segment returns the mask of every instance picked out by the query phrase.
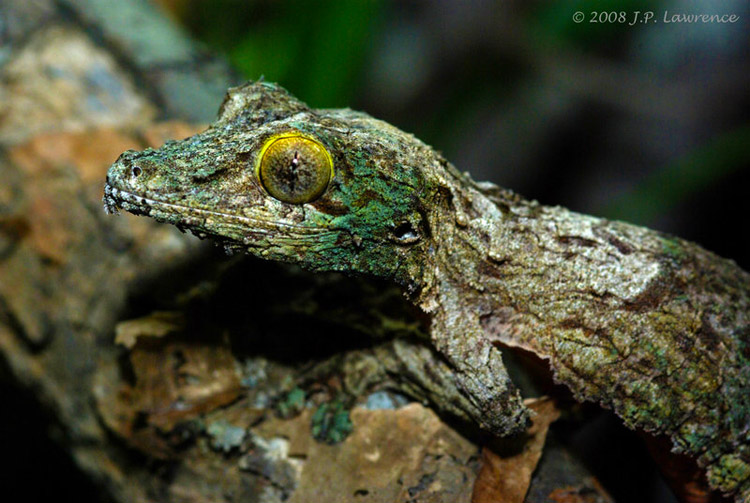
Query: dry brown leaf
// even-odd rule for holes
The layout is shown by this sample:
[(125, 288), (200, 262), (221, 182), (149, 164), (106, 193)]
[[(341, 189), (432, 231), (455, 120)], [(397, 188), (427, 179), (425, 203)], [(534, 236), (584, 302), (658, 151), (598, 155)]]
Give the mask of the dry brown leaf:
[(134, 401), (139, 411), (147, 416), (147, 423), (162, 431), (170, 431), (176, 424), (230, 403), (241, 394), (240, 378), (236, 362), (229, 348), (208, 341), (204, 344), (193, 344), (182, 341), (170, 341), (163, 339), (151, 339), (148, 344), (139, 339), (132, 351), (130, 357), (136, 379), (134, 390)]
[(469, 501), (472, 484), (476, 475), (476, 446), (446, 425), (431, 410), (415, 403), (396, 410), (371, 410), (359, 408), (352, 410), (353, 433), (341, 444), (329, 445), (312, 441), (310, 434), (311, 411), (307, 411), (293, 420), (271, 419), (258, 426), (253, 432), (268, 439), (281, 437), (288, 441), (288, 456), (305, 461), (296, 488), (289, 498), (290, 503), (308, 502), (312, 501), (386, 503), (413, 501), (443, 503), (461, 503)]
[(130, 361), (135, 381), (133, 386), (122, 381), (118, 389), (97, 393), (99, 413), (110, 429), (125, 439), (130, 445), (156, 458), (166, 458), (172, 456), (169, 435), (179, 424), (196, 418), (234, 402), (243, 393), (238, 366), (228, 346), (213, 340), (208, 340), (198, 343), (166, 336), (172, 332), (178, 331), (183, 321), (178, 313), (158, 313), (118, 325), (118, 341), (130, 347)]
[(532, 426), (526, 431), (527, 436), (519, 452), (506, 456), (501, 456), (488, 447), (484, 447), (482, 451), (482, 465), (473, 490), (471, 503), (523, 503), (531, 481), (531, 477), (541, 456), (549, 426), (553, 422), (559, 417), (559, 413), (552, 399), (546, 398), (528, 400), (524, 403), (536, 413), (532, 419)]
[(179, 312), (161, 311), (156, 311), (144, 317), (125, 321), (118, 323), (115, 328), (115, 343), (122, 345), (129, 349), (134, 347), (139, 337), (149, 337), (160, 338), (172, 333), (178, 332), (184, 328), (185, 323), (183, 314)]

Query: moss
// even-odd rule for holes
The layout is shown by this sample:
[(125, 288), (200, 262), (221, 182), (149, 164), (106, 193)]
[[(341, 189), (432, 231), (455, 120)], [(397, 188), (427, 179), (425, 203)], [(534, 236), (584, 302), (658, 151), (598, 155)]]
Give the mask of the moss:
[(319, 441), (330, 444), (334, 444), (342, 442), (352, 431), (353, 427), (348, 411), (341, 400), (334, 400), (333, 402), (321, 404), (313, 415), (311, 425), (313, 437)]
[(662, 249), (662, 253), (667, 256), (675, 260), (681, 260), (685, 255), (685, 251), (680, 243), (677, 239), (671, 238), (661, 238)]
[(276, 410), (279, 416), (283, 418), (287, 418), (295, 416), (301, 412), (305, 405), (305, 400), (306, 396), (305, 391), (298, 387), (296, 387), (288, 393), (286, 395), (283, 399), (276, 404)]
[(711, 466), (708, 472), (708, 479), (711, 486), (722, 491), (729, 491), (734, 489), (741, 483), (750, 479), (750, 465), (740, 459), (738, 455), (733, 454), (721, 456), (718, 461)]

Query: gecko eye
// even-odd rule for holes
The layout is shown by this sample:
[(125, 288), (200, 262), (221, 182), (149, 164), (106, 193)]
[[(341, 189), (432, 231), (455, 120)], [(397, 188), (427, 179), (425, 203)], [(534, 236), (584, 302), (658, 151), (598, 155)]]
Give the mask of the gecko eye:
[(315, 140), (294, 131), (272, 137), (266, 141), (260, 152), (257, 168), (257, 173), (262, 185), (271, 196), (285, 203), (298, 204), (308, 203), (320, 197), (326, 189), (333, 175), (333, 162), (329, 153), (323, 145)]

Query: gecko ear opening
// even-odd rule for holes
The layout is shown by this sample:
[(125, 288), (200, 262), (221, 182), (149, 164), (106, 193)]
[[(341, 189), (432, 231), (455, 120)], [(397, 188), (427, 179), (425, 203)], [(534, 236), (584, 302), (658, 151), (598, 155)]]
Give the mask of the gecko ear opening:
[(429, 221), (423, 209), (419, 208), (415, 212), (403, 217), (403, 220), (393, 226), (390, 231), (390, 240), (398, 244), (405, 245), (411, 245), (431, 236)]
[(413, 225), (409, 220), (406, 220), (392, 229), (392, 236), (394, 241), (400, 244), (410, 244), (415, 243), (421, 239), (421, 234), (418, 228)]
[(398, 226), (393, 230), (393, 234), (396, 239), (402, 242), (411, 242), (415, 241), (419, 239), (419, 235), (412, 225), (410, 221), (405, 221)]

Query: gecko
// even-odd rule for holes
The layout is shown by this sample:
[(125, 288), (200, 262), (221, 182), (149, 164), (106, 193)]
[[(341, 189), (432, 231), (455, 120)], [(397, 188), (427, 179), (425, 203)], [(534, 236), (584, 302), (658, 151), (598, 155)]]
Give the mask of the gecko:
[(502, 348), (521, 348), (547, 361), (556, 382), (566, 385), (577, 399), (596, 402), (618, 414), (627, 426), (670, 437), (673, 451), (690, 455), (705, 469), (709, 486), (741, 501), (750, 502), (750, 275), (733, 263), (682, 239), (634, 225), (576, 213), (561, 207), (545, 206), (490, 183), (476, 182), (419, 139), (385, 122), (351, 109), (313, 109), (273, 82), (250, 82), (229, 90), (214, 122), (202, 133), (152, 149), (124, 152), (108, 170), (104, 196), (105, 211), (115, 213), (120, 209), (169, 223), (203, 238), (215, 239), (230, 252), (243, 252), (266, 259), (296, 264), (313, 271), (336, 271), (373, 276), (396, 282), (426, 319), (430, 343), (440, 356), (449, 376), (424, 388), (438, 390), (436, 398), (482, 429), (502, 437), (524, 430), (530, 414), (505, 369)]

